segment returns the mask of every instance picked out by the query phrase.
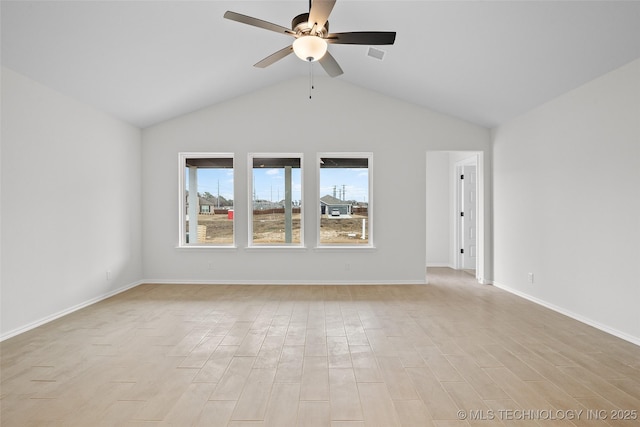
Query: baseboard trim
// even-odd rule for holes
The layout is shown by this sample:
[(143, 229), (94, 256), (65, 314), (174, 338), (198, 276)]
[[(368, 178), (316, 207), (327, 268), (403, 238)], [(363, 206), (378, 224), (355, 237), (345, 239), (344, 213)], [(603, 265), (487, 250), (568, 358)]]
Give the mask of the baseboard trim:
[(342, 285), (346, 286), (351, 285), (424, 285), (426, 280), (378, 280), (374, 281), (370, 280), (356, 280), (342, 281), (320, 280), (276, 280), (272, 281), (266, 280), (181, 280), (155, 279), (147, 279), (142, 283), (149, 284), (171, 284), (186, 285), (190, 284), (205, 285), (292, 285)]
[(628, 334), (600, 323), (584, 316), (580, 315), (528, 294), (510, 287), (497, 281), (493, 281), (493, 286), (520, 297), (576, 320), (624, 340), (636, 345), (640, 347), (640, 338)]
[(102, 295), (96, 297), (66, 309), (40, 319), (23, 326), (10, 331), (0, 336), (0, 342), (18, 335), (43, 325), (64, 316), (89, 306), (123, 292), (145, 283), (144, 281), (137, 281)]

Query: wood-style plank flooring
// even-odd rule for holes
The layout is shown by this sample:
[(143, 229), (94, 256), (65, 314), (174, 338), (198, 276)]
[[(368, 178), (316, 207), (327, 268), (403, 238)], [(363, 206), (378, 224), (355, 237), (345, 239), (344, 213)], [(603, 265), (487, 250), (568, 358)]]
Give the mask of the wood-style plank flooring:
[(476, 284), (470, 275), (446, 269), (430, 269), (430, 285), (414, 286), (265, 286), (143, 285), (1, 343), (1, 426), (253, 426), (349, 427), (438, 426), (640, 426), (640, 348), (493, 287)]

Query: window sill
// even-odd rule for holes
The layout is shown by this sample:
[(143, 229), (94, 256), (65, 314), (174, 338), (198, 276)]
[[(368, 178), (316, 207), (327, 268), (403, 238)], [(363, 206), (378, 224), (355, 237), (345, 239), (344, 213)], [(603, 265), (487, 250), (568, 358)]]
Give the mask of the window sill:
[(324, 245), (320, 246), (317, 246), (312, 249), (315, 251), (337, 251), (342, 250), (351, 251), (355, 250), (366, 251), (376, 251), (378, 248), (373, 245)]
[(283, 251), (289, 250), (292, 251), (305, 251), (308, 249), (304, 246), (284, 245), (252, 245), (243, 249), (250, 252), (253, 251), (276, 250)]
[(176, 246), (175, 248), (179, 250), (194, 250), (192, 249), (200, 250), (204, 249), (221, 250), (237, 250), (238, 248), (237, 246), (233, 245), (185, 245), (183, 246)]

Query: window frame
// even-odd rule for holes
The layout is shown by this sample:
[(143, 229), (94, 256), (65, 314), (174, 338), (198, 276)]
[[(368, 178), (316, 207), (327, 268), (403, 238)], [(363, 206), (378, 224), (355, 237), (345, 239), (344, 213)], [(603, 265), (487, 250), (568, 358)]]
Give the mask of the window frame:
[[(316, 227), (317, 240), (316, 245), (316, 249), (328, 249), (332, 250), (341, 249), (346, 249), (353, 250), (357, 249), (366, 250), (375, 248), (374, 240), (373, 213), (373, 152), (318, 152), (316, 159), (316, 202), (318, 203)], [(368, 218), (366, 228), (368, 239), (367, 244), (333, 243), (321, 243), (321, 223), (322, 215), (319, 208), (320, 200), (323, 196), (321, 193), (321, 167), (323, 158), (358, 158), (367, 159), (368, 180), (367, 213)]]
[[(305, 249), (304, 228), (305, 209), (304, 194), (304, 157), (303, 153), (297, 152), (283, 152), (273, 153), (253, 152), (247, 154), (247, 173), (248, 177), (247, 181), (248, 197), (248, 232), (247, 249)], [(271, 243), (263, 244), (253, 242), (253, 229), (254, 215), (253, 211), (254, 183), (254, 158), (274, 159), (285, 158), (298, 158), (300, 162), (300, 241), (297, 243)]]
[(178, 248), (186, 248), (190, 249), (199, 248), (206, 248), (210, 249), (215, 248), (236, 248), (236, 235), (237, 231), (235, 215), (233, 215), (232, 221), (233, 231), (231, 243), (186, 243), (186, 234), (188, 230), (186, 226), (187, 207), (186, 196), (187, 198), (186, 179), (186, 161), (189, 159), (197, 159), (218, 158), (231, 159), (232, 163), (233, 179), (233, 200), (235, 209), (236, 193), (236, 171), (235, 154), (227, 152), (179, 152), (178, 157)]

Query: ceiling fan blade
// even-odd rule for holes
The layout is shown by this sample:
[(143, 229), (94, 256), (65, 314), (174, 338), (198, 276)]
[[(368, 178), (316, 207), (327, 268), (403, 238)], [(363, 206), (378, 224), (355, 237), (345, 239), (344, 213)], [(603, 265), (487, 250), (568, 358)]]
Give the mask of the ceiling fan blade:
[(323, 57), (318, 61), (330, 77), (335, 77), (343, 74), (343, 71), (333, 56), (327, 51)]
[(316, 23), (318, 28), (322, 28), (326, 23), (331, 12), (337, 0), (312, 0), (309, 15), (309, 19), (308, 21), (310, 26), (312, 26)]
[(271, 65), (281, 59), (282, 59), (293, 52), (293, 47), (290, 45), (272, 54), (255, 64), (254, 63), (254, 67), (262, 68), (266, 68), (267, 66)]
[(224, 18), (238, 22), (280, 33), (285, 34), (292, 35), (296, 35), (291, 29), (275, 24), (262, 20), (245, 15), (230, 11), (225, 11)]
[(390, 45), (395, 43), (396, 32), (368, 31), (370, 32), (355, 32), (333, 33), (328, 34), (326, 38), (327, 43), (340, 44), (374, 45)]

